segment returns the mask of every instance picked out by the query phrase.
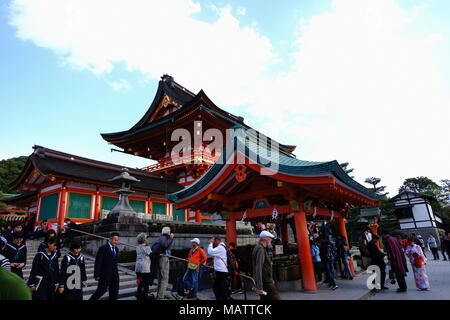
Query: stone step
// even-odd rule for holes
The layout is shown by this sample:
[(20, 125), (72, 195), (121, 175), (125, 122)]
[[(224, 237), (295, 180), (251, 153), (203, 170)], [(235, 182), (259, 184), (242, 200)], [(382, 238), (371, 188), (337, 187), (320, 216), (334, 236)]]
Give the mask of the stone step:
[[(137, 290), (137, 285), (136, 287), (132, 287), (121, 289), (119, 289), (118, 300), (136, 300), (136, 299), (135, 295)], [(88, 294), (83, 291), (83, 300), (88, 300), (93, 293), (93, 292)], [(157, 286), (152, 286), (154, 287), (150, 287), (149, 293), (153, 293), (156, 297)], [(166, 295), (170, 295), (172, 288), (170, 284), (166, 291)], [(108, 291), (105, 295), (100, 298), (100, 300), (108, 300)]]
[[(122, 289), (133, 288), (135, 292), (136, 291), (137, 285), (135, 280), (130, 280), (126, 281), (120, 281), (119, 286), (119, 290)], [(86, 295), (90, 294), (90, 295), (94, 293), (97, 287), (96, 283), (95, 285), (89, 286), (88, 287), (83, 289), (83, 294)]]
[[(93, 273), (94, 269), (94, 265), (89, 265), (91, 266), (86, 266), (86, 273)], [(27, 264), (23, 270), (23, 272), (30, 272), (31, 268), (31, 264)]]
[[(120, 276), (120, 282), (131, 281), (136, 281), (136, 277), (132, 275), (125, 275), (127, 274)], [(86, 283), (87, 287), (93, 286), (97, 286), (97, 282), (98, 283), (95, 279), (91, 278), (88, 277), (88, 280), (84, 283)]]
[[(24, 271), (23, 274), (25, 280), (27, 280), (29, 276), (30, 272), (31, 271)], [(87, 272), (86, 274), (88, 279), (93, 279), (93, 271), (91, 272)], [(128, 275), (130, 275), (122, 271), (119, 271), (119, 277)], [(133, 277), (135, 277), (134, 274)]]
[[(119, 289), (118, 298), (119, 299), (130, 298), (135, 296), (137, 288), (125, 288), (123, 289)], [(83, 300), (89, 300), (89, 299), (92, 295), (94, 291), (93, 291), (87, 294), (84, 290), (83, 293)], [(108, 300), (108, 292), (107, 292), (98, 300)]]

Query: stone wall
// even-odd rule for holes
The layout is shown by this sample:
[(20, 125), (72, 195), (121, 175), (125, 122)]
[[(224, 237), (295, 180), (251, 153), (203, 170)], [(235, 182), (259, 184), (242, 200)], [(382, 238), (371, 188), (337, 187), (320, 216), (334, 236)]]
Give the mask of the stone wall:
[[(175, 234), (172, 248), (174, 250), (191, 248), (190, 240), (194, 238), (199, 238), (201, 246), (205, 248), (208, 246), (210, 238), (215, 234)], [(106, 240), (94, 238), (87, 236), (74, 237), (83, 244), (83, 249), (92, 254), (95, 255), (100, 246), (106, 243)], [(256, 245), (259, 237), (252, 235), (237, 235), (237, 246)], [(136, 234), (131, 235), (121, 235), (120, 242), (133, 245), (137, 245), (136, 238)], [(160, 237), (160, 233), (149, 233), (148, 243), (151, 245)], [(118, 245), (119, 251), (134, 251), (135, 248), (124, 245)]]

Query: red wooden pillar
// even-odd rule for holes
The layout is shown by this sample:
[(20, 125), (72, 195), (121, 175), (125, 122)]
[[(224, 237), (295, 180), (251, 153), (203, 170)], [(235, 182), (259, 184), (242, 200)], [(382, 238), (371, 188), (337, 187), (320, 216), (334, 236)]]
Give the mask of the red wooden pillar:
[(58, 223), (58, 227), (62, 227), (64, 224), (65, 215), (66, 211), (65, 212), (66, 202), (66, 195), (67, 193), (66, 188), (63, 184), (60, 194), (61, 199), (60, 197), (58, 212), (58, 220), (57, 218)]
[(287, 245), (289, 242), (288, 225), (286, 219), (283, 219), (280, 226), (281, 232), (282, 243), (283, 245)]
[(231, 217), (227, 220), (226, 221), (226, 240), (227, 244), (233, 242), (237, 244), (237, 233), (236, 222), (234, 218), (232, 217)]
[[(347, 245), (344, 247), (349, 248), (349, 244), (348, 237), (346, 230), (346, 222), (347, 222), (345, 218), (338, 218), (338, 226), (339, 234), (344, 238), (345, 238)], [(352, 257), (350, 257), (349, 264), (350, 270), (352, 273), (354, 277), (355, 274), (354, 267)]]
[(97, 187), (97, 190), (95, 196), (94, 213), (94, 221), (98, 221), (100, 218), (100, 210), (101, 212), (100, 203), (100, 194)]
[(297, 241), (299, 255), (301, 267), (302, 278), (302, 282), (304, 291), (314, 292), (317, 290), (314, 271), (311, 250), (309, 241), (307, 225), (306, 220), (306, 213), (303, 211), (294, 212), (294, 220), (296, 229)]
[(202, 217), (201, 212), (200, 210), (196, 210), (195, 215), (195, 221), (198, 222), (202, 222), (202, 218), (200, 217)]

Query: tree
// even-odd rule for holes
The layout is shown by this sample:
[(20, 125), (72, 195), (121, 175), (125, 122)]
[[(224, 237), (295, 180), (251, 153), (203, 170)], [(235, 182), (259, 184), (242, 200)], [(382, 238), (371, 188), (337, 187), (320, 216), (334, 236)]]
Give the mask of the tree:
[(8, 184), (15, 180), (21, 172), (26, 162), (28, 157), (24, 156), (20, 156), (22, 157), (18, 157), (5, 160), (0, 160), (0, 192), (4, 192), (7, 193), (12, 191), (8, 189)]
[(433, 211), (437, 213), (441, 211), (442, 207), (446, 204), (446, 195), (442, 187), (427, 177), (423, 176), (418, 177), (405, 179), (403, 185), (399, 188), (399, 192), (410, 191), (425, 194), (432, 196), (438, 200), (432, 204)]
[(348, 166), (349, 166), (349, 162), (343, 162), (345, 163), (340, 163), (340, 166), (344, 171), (345, 172), (352, 178), (354, 178), (354, 176), (351, 176), (350, 173), (351, 173), (355, 170), (353, 168), (349, 169)]
[(421, 177), (409, 178), (405, 179), (402, 186), (399, 188), (399, 192), (408, 191), (427, 194), (432, 195), (436, 195), (442, 192), (441, 187), (436, 183), (427, 177), (423, 176), (419, 176)]
[(445, 204), (450, 205), (450, 179), (446, 179), (439, 181), (441, 182), (441, 186), (444, 199), (443, 198), (443, 202), (445, 202)]
[(377, 183), (378, 185), (381, 181), (381, 178), (371, 177), (365, 179), (365, 183), (370, 184), (374, 187), (372, 189), (375, 194), (376, 194), (384, 196), (388, 194), (389, 193), (384, 193), (386, 186), (383, 186), (377, 187)]

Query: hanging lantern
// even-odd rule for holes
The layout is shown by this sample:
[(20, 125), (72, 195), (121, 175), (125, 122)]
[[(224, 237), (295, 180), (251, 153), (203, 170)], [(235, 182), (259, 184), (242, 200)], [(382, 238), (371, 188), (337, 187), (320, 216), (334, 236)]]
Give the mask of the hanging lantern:
[(243, 182), (246, 178), (247, 177), (246, 168), (244, 165), (239, 165), (233, 170), (236, 172), (236, 176), (235, 177), (238, 182)]
[(278, 216), (279, 214), (276, 208), (273, 208), (272, 215), (272, 219), (275, 220)]

